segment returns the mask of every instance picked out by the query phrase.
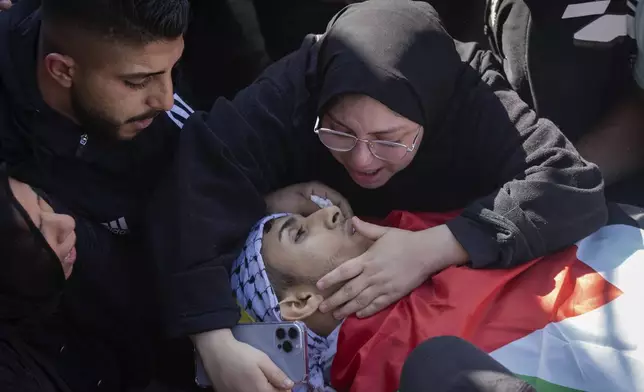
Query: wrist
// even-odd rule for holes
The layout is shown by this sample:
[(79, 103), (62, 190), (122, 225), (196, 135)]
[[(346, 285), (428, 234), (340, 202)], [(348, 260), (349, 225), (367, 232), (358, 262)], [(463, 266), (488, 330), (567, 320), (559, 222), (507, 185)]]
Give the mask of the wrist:
[(421, 254), (423, 262), (423, 270), (428, 272), (427, 276), (441, 270), (453, 266), (462, 265), (468, 262), (470, 258), (467, 252), (453, 234), (447, 225), (441, 225), (419, 232), (421, 235), (420, 241), (422, 248)]
[(190, 337), (197, 350), (201, 356), (208, 356), (208, 353), (219, 351), (219, 348), (235, 341), (235, 339), (230, 329), (219, 329), (192, 335)]

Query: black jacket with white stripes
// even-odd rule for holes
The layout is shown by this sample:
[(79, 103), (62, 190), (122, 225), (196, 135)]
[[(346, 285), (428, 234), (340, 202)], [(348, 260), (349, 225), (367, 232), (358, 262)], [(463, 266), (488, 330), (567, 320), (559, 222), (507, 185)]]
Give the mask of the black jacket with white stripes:
[[(72, 275), (66, 283), (63, 297), (56, 317), (42, 327), (22, 331), (14, 340), (39, 357), (37, 369), (47, 369), (47, 375), (62, 380), (74, 391), (123, 391), (126, 385), (145, 385), (152, 365), (152, 344), (157, 318), (153, 267), (140, 249), (136, 227), (149, 195), (173, 158), (175, 145), (184, 122), (193, 111), (176, 93), (174, 107), (167, 114), (157, 116), (152, 125), (132, 140), (116, 142), (108, 146), (98, 142), (80, 127), (45, 105), (38, 90), (36, 79), (36, 48), (40, 24), (38, 1), (24, 0), (16, 4), (10, 12), (0, 12), (0, 163), (6, 162), (12, 175), (51, 196), (55, 211), (74, 215), (76, 219), (77, 249), (78, 258)], [(0, 357), (11, 365), (0, 374), (0, 390), (7, 390), (20, 374), (26, 374), (38, 383), (40, 390), (47, 390), (38, 373), (32, 372), (22, 356), (19, 363), (3, 357), (9, 352), (15, 356), (22, 355), (15, 345), (7, 348), (5, 337), (0, 336)], [(100, 225), (110, 228), (113, 233), (130, 235), (112, 235)], [(17, 390), (28, 390), (22, 383)]]
[(20, 2), (11, 13), (0, 13), (0, 125), (0, 160), (7, 163), (13, 176), (56, 197), (62, 204), (71, 208), (78, 214), (107, 227), (116, 234), (127, 234), (137, 226), (142, 208), (166, 166), (171, 160), (180, 129), (193, 110), (175, 93), (175, 105), (171, 111), (157, 117), (151, 126), (132, 139), (108, 144), (100, 143), (81, 127), (48, 107), (41, 97), (36, 80), (36, 50), (40, 24), (40, 11), (27, 2)]

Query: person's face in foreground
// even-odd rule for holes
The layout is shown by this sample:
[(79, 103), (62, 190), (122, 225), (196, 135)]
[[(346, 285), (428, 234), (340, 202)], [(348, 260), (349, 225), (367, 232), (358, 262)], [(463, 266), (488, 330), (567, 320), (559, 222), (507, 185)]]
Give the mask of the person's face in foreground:
[(313, 282), (313, 287), (317, 280), (344, 262), (360, 255), (368, 249), (372, 242), (353, 230), (351, 220), (343, 216), (338, 207), (326, 207), (306, 217), (299, 215), (291, 215), (276, 219), (271, 228), (263, 237), (262, 252), (265, 261), (276, 270), (285, 272), (292, 276)]
[(62, 75), (68, 74), (64, 79), (59, 74), (55, 79), (69, 90), (72, 113), (76, 120), (88, 129), (110, 139), (130, 139), (149, 126), (156, 116), (171, 109), (174, 101), (173, 94), (172, 70), (182, 54), (184, 46), (183, 38), (154, 42), (144, 45), (137, 45), (88, 37), (84, 39), (78, 39), (78, 54), (75, 59), (54, 53), (46, 56), (50, 59), (49, 67), (51, 73), (52, 61), (62, 67)]
[(16, 199), (22, 206), (27, 213), (34, 224), (39, 230), (60, 261), (66, 278), (71, 275), (76, 256), (75, 243), (76, 245), (75, 223), (74, 219), (67, 215), (56, 213), (47, 202), (38, 195), (29, 185), (11, 178), (9, 180), (10, 187)]
[(276, 219), (271, 226), (270, 230), (264, 234), (262, 246), (262, 255), (265, 263), (275, 270), (294, 278), (295, 283), (286, 282), (285, 291), (281, 297), (280, 307), (283, 318), (287, 320), (306, 320), (309, 327), (321, 333), (329, 333), (337, 323), (330, 314), (324, 315), (317, 311), (320, 304), (326, 295), (335, 291), (337, 287), (328, 289), (324, 294), (316, 288), (316, 281), (346, 261), (363, 254), (373, 242), (353, 230), (352, 220), (345, 218), (337, 207), (329, 207), (320, 210), (307, 217), (292, 215)]
[[(362, 187), (372, 189), (380, 187), (387, 183), (393, 175), (407, 167), (413, 159), (417, 151), (423, 136), (423, 130), (420, 125), (394, 112), (378, 101), (365, 95), (346, 95), (339, 98), (321, 117), (319, 127), (325, 128), (357, 137), (359, 139), (371, 141), (386, 141), (401, 144), (413, 150), (409, 151), (404, 147), (395, 147), (379, 146), (359, 141), (350, 151), (338, 151), (330, 150), (335, 159), (344, 166), (348, 173), (355, 182)], [(330, 139), (331, 143), (343, 144), (340, 140)], [(321, 136), (322, 142), (330, 148), (330, 143), (324, 141)]]

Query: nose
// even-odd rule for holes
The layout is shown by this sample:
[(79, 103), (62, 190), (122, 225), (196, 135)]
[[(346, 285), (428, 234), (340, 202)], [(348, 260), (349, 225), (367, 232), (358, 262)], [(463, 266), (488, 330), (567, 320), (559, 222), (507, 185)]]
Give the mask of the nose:
[(330, 230), (334, 229), (341, 224), (344, 219), (343, 215), (340, 209), (335, 206), (331, 206), (317, 211), (308, 217), (313, 220), (314, 224), (321, 225)]
[(64, 241), (70, 233), (71, 234), (75, 229), (75, 221), (72, 217), (68, 215), (52, 213), (50, 219), (51, 225), (56, 227), (58, 232), (58, 237), (60, 241)]
[(367, 143), (363, 142), (358, 142), (354, 148), (350, 152), (351, 166), (357, 169), (368, 167), (371, 165), (373, 159), (375, 158), (369, 149)]
[(63, 244), (75, 230), (75, 221), (71, 216), (52, 212), (44, 212), (41, 214), (42, 230), (43, 234), (47, 240), (54, 249), (59, 245)]
[(169, 73), (159, 85), (158, 89), (152, 94), (148, 97), (148, 101), (147, 103), (149, 107), (155, 110), (164, 111), (169, 111), (173, 107), (174, 103), (174, 96), (173, 83), (170, 74)]

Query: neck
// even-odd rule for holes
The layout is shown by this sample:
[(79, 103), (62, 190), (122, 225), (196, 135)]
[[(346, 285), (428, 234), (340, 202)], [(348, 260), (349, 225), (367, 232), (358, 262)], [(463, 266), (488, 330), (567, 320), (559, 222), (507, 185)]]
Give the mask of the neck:
[(303, 320), (307, 327), (308, 328), (318, 335), (322, 337), (326, 337), (332, 333), (343, 320), (336, 320), (331, 313), (324, 314), (318, 311), (315, 312), (315, 313)]

